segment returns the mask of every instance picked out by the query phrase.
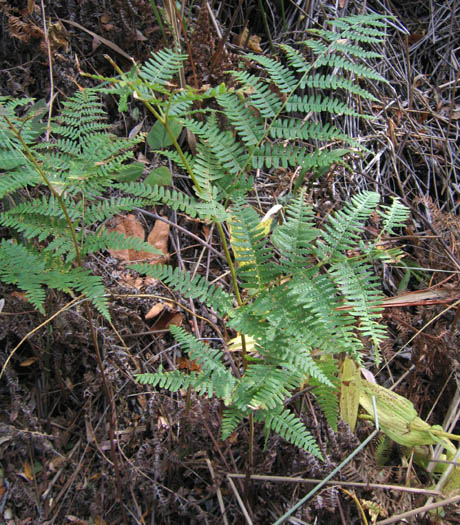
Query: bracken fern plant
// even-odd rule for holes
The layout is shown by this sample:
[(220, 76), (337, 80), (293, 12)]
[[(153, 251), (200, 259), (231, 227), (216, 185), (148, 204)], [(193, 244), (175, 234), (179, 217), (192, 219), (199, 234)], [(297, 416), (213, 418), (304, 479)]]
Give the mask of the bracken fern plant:
[[(141, 101), (157, 120), (147, 139), (164, 155), (189, 175), (195, 195), (141, 182), (122, 182), (123, 171), (129, 169), (129, 149), (143, 139), (118, 139), (109, 134), (100, 122), (101, 113), (93, 91), (79, 92), (64, 109), (54, 130), (55, 140), (37, 144), (32, 116), (16, 117), (16, 108), (28, 102), (2, 100), (1, 149), (7, 171), (0, 180), (1, 197), (8, 197), (12, 207), (0, 215), (0, 223), (17, 233), (16, 241), (2, 241), (0, 247), (1, 279), (24, 288), (33, 304), (40, 308), (44, 298), (43, 286), (83, 292), (105, 316), (109, 315), (101, 281), (84, 268), (84, 255), (112, 246), (148, 249), (143, 243), (95, 229), (93, 225), (118, 212), (158, 202), (217, 225), (232, 279), (232, 294), (208, 282), (203, 278), (164, 265), (134, 264), (132, 268), (162, 281), (185, 297), (206, 303), (236, 334), (241, 358), (223, 348), (213, 348), (184, 329), (171, 326), (171, 332), (199, 369), (188, 373), (160, 368), (155, 373), (139, 375), (137, 380), (174, 391), (185, 388), (223, 400), (222, 438), (226, 438), (248, 417), (252, 436), (255, 421), (264, 423), (267, 436), (273, 430), (292, 443), (320, 457), (320, 450), (299, 417), (285, 405), (294, 391), (309, 382), (330, 424), (336, 429), (337, 416), (338, 354), (343, 352), (359, 360), (367, 337), (376, 355), (385, 331), (379, 323), (381, 299), (372, 263), (393, 255), (378, 248), (381, 237), (403, 225), (408, 211), (397, 202), (378, 208), (379, 195), (370, 191), (356, 196), (340, 211), (329, 217), (323, 228), (318, 229), (312, 209), (306, 205), (303, 191), (292, 196), (279, 223), (271, 228), (247, 202), (255, 171), (281, 167), (299, 169), (298, 187), (305, 173), (317, 174), (363, 148), (359, 141), (343, 133), (335, 123), (340, 114), (367, 119), (349, 102), (361, 98), (377, 100), (363, 85), (365, 80), (384, 81), (362, 61), (379, 55), (364, 48), (367, 43), (379, 44), (384, 37), (384, 19), (378, 15), (351, 17), (330, 22), (331, 30), (314, 30), (301, 51), (282, 44), (283, 61), (251, 53), (245, 59), (256, 66), (231, 73), (240, 87), (176, 88), (173, 82), (187, 57), (165, 49), (155, 54), (143, 66), (134, 68), (113, 78), (94, 77), (104, 82), (97, 90), (120, 96), (120, 110), (126, 109), (129, 96)], [(376, 210), (381, 216), (381, 231), (376, 240), (365, 242), (361, 235), (367, 220)], [(41, 185), (49, 190), (31, 203), (18, 202), (24, 189)], [(183, 128), (196, 137), (196, 151), (193, 155), (178, 143)], [(37, 271), (26, 277), (17, 264), (34, 264)], [(102, 200), (108, 189), (127, 196)]]

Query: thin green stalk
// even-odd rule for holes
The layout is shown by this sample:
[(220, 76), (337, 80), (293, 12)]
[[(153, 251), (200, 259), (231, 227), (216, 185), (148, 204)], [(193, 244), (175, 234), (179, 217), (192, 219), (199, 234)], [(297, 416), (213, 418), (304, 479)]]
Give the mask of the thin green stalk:
[[(137, 93), (135, 84), (129, 81), (126, 81), (135, 94), (135, 98), (143, 103), (147, 109), (151, 112), (154, 117), (163, 124), (168, 134), (188, 173), (198, 191), (201, 191), (201, 187), (192, 169), (174, 135), (168, 125), (168, 115), (162, 116), (153, 106), (149, 101), (140, 97)], [(122, 71), (114, 61), (109, 56), (105, 56), (120, 75), (124, 75)]]
[(275, 51), (275, 47), (272, 40), (268, 23), (266, 15), (263, 4), (263, 0), (258, 0), (259, 9), (260, 9), (262, 17), (264, 27), (267, 38), (269, 42), (270, 48), (273, 54)]
[(156, 5), (156, 4), (155, 0), (150, 0), (150, 3), (155, 17), (157, 22), (158, 22), (162, 36), (163, 41), (166, 46), (168, 42), (161, 15)]

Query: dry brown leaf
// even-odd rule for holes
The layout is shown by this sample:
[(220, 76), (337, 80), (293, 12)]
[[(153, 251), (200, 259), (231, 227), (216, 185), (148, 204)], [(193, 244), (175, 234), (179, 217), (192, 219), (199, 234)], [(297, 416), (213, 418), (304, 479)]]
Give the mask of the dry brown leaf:
[(100, 20), (102, 24), (107, 24), (109, 23), (111, 19), (110, 18), (110, 14), (106, 11), (105, 10), (103, 14), (100, 19)]
[(33, 481), (34, 478), (32, 469), (31, 465), (27, 460), (24, 464), (24, 476), (27, 480), (32, 481)]
[(248, 33), (249, 35), (248, 29), (245, 27), (241, 33), (233, 37), (233, 44), (238, 45), (236, 46), (242, 47), (244, 46), (248, 38)]
[(171, 324), (178, 327), (182, 326), (182, 324), (184, 319), (184, 315), (181, 313), (175, 313), (170, 320), (169, 325), (171, 325)]
[(145, 320), (151, 319), (157, 316), (164, 310), (165, 306), (163, 303), (159, 302), (153, 306), (145, 316)]
[(11, 298), (12, 297), (14, 297), (20, 300), (25, 302), (29, 302), (24, 292), (14, 291), (10, 293)]
[(19, 366), (23, 367), (27, 367), (31, 365), (37, 361), (39, 359), (36, 357), (31, 357), (21, 362)]
[[(107, 228), (109, 232), (113, 231), (124, 234), (127, 236), (136, 237), (142, 240), (145, 238), (145, 232), (143, 227), (133, 213), (129, 215), (122, 217), (113, 228)], [(122, 260), (130, 262), (142, 258), (138, 255), (144, 252), (139, 252), (135, 250), (109, 250), (109, 252), (112, 256)]]
[(162, 252), (164, 256), (148, 253), (145, 254), (145, 258), (149, 259), (151, 263), (155, 264), (160, 263), (164, 263), (169, 259), (168, 248), (168, 242), (170, 227), (170, 225), (160, 220), (156, 220), (154, 226), (148, 236), (147, 242)]
[(190, 372), (196, 371), (200, 372), (201, 370), (201, 365), (194, 360), (190, 360), (184, 357), (182, 357), (178, 359), (178, 369), (183, 370), (192, 371)]
[(181, 326), (184, 318), (183, 314), (176, 311), (171, 312), (165, 312), (159, 320), (153, 325), (152, 330), (167, 330), (171, 323), (176, 326)]
[(248, 48), (258, 53), (263, 53), (263, 51), (260, 45), (261, 39), (261, 37), (256, 35), (251, 35), (248, 41)]

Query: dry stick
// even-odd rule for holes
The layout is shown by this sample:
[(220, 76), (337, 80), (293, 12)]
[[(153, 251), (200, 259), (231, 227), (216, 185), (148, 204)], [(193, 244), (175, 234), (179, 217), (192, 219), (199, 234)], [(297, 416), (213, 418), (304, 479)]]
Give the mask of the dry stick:
[(211, 63), (209, 69), (212, 73), (223, 51), (224, 46), (229, 36), (231, 30), (235, 22), (238, 11), (240, 10), (243, 2), (243, 0), (239, 0), (238, 5), (234, 12), (231, 20), (225, 33), (219, 42), (217, 50), (212, 58)]
[(227, 478), (230, 485), (233, 491), (242, 511), (244, 516), (246, 519), (248, 525), (253, 525), (252, 519), (251, 519), (242, 499), (232, 479), (227, 474)]
[(228, 525), (228, 521), (226, 513), (226, 511), (220, 487), (217, 483), (217, 482), (212, 464), (208, 457), (207, 459), (206, 457), (206, 462), (211, 475), (211, 478), (216, 489), (217, 497), (219, 505), (222, 515), (224, 525)]
[(46, 140), (49, 141), (50, 129), (51, 123), (52, 109), (54, 98), (54, 80), (52, 62), (52, 56), (48, 34), (45, 15), (45, 9), (44, 5), (43, 0), (41, 0), (41, 9), (43, 26), (44, 36), (45, 41), (47, 50), (48, 58), (49, 71), (50, 83), (50, 93), (48, 107), (48, 117), (46, 133)]
[[(452, 124), (455, 102), (455, 95), (460, 73), (460, 65), (457, 69), (456, 73), (453, 87), (451, 91), (451, 98), (449, 110), (449, 118), (446, 132), (445, 136), (444, 153), (446, 165), (447, 167), (447, 153), (449, 146), (449, 137), (450, 131)], [(442, 195), (446, 192), (448, 187), (449, 177), (445, 176), (445, 182), (442, 189), (441, 193)]]
[[(432, 496), (440, 496), (442, 492), (435, 490), (428, 490), (398, 485), (373, 483), (357, 482), (333, 480), (331, 479), (325, 484), (330, 485), (335, 485), (345, 487), (355, 487), (367, 489), (392, 490), (417, 494), (422, 494)], [(295, 477), (291, 477), (268, 475), (251, 475), (251, 480), (258, 481), (281, 482), (295, 483), (314, 484), (320, 483), (322, 479)], [(227, 476), (236, 479), (244, 479), (246, 475), (235, 473), (228, 473)]]
[(415, 516), (415, 515), (448, 505), (456, 503), (460, 501), (460, 496), (455, 496), (433, 504), (423, 506), (401, 514), (392, 517), (381, 521), (376, 522), (376, 525), (388, 525), (394, 523), (400, 523), (403, 519)]

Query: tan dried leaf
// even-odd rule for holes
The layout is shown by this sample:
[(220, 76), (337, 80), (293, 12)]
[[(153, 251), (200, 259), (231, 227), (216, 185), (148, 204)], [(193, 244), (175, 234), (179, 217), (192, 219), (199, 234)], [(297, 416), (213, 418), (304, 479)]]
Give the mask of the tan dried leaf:
[[(124, 234), (127, 236), (136, 237), (142, 240), (145, 238), (145, 232), (143, 227), (133, 213), (129, 215), (122, 217), (113, 228), (106, 228), (111, 232), (113, 231)], [(109, 252), (112, 256), (122, 260), (130, 262), (136, 260), (141, 259), (140, 253), (145, 253), (134, 250), (109, 250)]]
[(168, 241), (170, 228), (169, 224), (166, 223), (160, 220), (156, 220), (154, 226), (148, 236), (147, 242), (162, 252), (165, 256), (155, 255), (157, 254), (146, 253), (144, 258), (149, 259), (151, 263), (155, 264), (160, 263), (164, 263), (169, 259), (168, 248)]
[(164, 310), (165, 306), (163, 303), (159, 302), (153, 306), (145, 316), (145, 320), (151, 319), (157, 316)]

